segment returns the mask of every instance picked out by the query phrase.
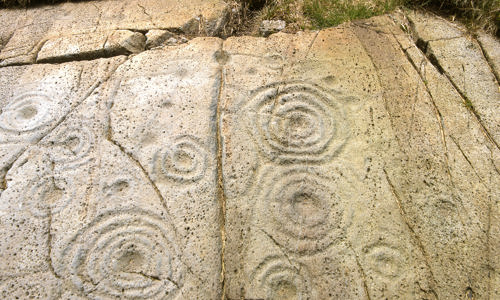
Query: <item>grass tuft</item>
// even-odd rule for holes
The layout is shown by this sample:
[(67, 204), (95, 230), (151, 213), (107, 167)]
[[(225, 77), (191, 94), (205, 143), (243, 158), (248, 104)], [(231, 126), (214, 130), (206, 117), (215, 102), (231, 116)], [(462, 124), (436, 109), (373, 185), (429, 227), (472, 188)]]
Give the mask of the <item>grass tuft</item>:
[(312, 23), (315, 28), (321, 28), (335, 26), (350, 20), (360, 19), (364, 19), (389, 12), (393, 10), (397, 7), (402, 4), (400, 0), (388, 0), (366, 1), (332, 0), (306, 0), (304, 4), (304, 13), (311, 19)]
[[(390, 12), (401, 5), (412, 8), (418, 7), (432, 10), (439, 14), (448, 16), (453, 19), (457, 18), (473, 30), (483, 29), (500, 37), (500, 0), (226, 0), (241, 3), (245, 9), (254, 12), (258, 11), (261, 18), (266, 19), (283, 19), (289, 24), (294, 24), (292, 30), (311, 28), (323, 28), (337, 25), (347, 21), (366, 18)], [(69, 0), (0, 0), (0, 7), (22, 7), (71, 1)], [(76, 3), (83, 0), (70, 0)], [(256, 13), (249, 13), (250, 16)]]
[(437, 13), (449, 16), (453, 19), (457, 18), (468, 26), (472, 30), (482, 29), (486, 31), (500, 36), (500, 0), (417, 0), (405, 0), (405, 4), (430, 9)]
[(483, 29), (500, 37), (500, 0), (238, 0), (249, 7), (260, 8), (264, 18), (269, 19), (281, 19), (289, 23), (300, 22), (300, 28), (312, 28), (319, 29), (337, 25), (347, 21), (366, 18), (391, 12), (398, 7), (419, 8), (431, 10), (441, 15), (447, 16), (453, 19), (458, 19), (465, 24), (472, 30)]

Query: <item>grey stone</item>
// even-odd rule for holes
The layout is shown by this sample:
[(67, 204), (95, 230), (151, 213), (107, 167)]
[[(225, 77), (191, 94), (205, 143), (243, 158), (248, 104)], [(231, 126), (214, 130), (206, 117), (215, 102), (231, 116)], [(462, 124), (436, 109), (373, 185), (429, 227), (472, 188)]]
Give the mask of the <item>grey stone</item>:
[(161, 45), (169, 39), (173, 37), (175, 35), (174, 34), (166, 30), (149, 30), (147, 34), (146, 35), (147, 40), (146, 42), (146, 46), (148, 49), (160, 46)]
[(282, 20), (263, 20), (260, 25), (259, 30), (262, 36), (267, 36), (271, 34), (284, 30), (286, 26), (286, 22)]

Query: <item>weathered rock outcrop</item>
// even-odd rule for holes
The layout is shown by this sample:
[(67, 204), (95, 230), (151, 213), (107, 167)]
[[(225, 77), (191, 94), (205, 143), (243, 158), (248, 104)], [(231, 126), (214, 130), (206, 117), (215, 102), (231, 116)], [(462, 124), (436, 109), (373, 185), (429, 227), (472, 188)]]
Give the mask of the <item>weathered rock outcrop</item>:
[[(162, 17), (175, 1), (168, 1), (163, 11), (155, 9), (157, 3), (102, 1), (20, 11), (7, 10), (0, 15), (7, 25), (1, 34), (0, 111), (0, 295), (6, 299), (313, 299), (495, 299), (500, 297), (500, 124), (498, 84), (500, 45), (494, 38), (481, 34), (477, 40), (464, 34), (460, 28), (434, 17), (414, 13), (387, 15), (316, 32), (272, 35), (268, 38), (248, 37), (200, 37), (178, 46), (163, 45), (199, 14), (207, 36), (223, 28), (228, 8), (218, 1), (192, 1), (206, 6), (201, 13), (189, 11), (189, 5), (172, 7), (181, 20)], [(33, 18), (42, 12), (73, 24), (74, 35), (62, 35), (62, 23), (43, 25)], [(74, 8), (82, 4), (97, 10), (85, 12), (94, 19), (79, 18)], [(120, 10), (126, 16), (115, 21), (105, 5)], [(149, 37), (158, 37), (154, 49), (145, 50)], [(63, 7), (70, 15), (61, 19)]]
[(106, 0), (78, 3), (65, 3), (53, 6), (32, 9), (2, 10), (0, 14), (0, 23), (3, 27), (0, 33), (0, 66), (27, 64), (38, 62), (57, 62), (143, 52), (148, 42), (153, 44), (163, 35), (153, 34), (147, 35), (149, 31), (168, 31), (190, 35), (200, 35), (215, 36), (221, 33), (231, 10), (222, 0), (193, 0), (187, 1), (165, 0), (135, 0), (131, 1)]

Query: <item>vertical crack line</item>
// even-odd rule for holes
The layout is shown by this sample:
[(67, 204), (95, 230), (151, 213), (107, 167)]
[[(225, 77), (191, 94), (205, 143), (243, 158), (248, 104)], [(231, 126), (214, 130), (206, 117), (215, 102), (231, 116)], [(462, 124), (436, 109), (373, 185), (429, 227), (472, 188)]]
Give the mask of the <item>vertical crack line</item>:
[[(388, 98), (385, 89), (381, 88), (383, 87), (382, 82), (380, 75), (381, 71), (375, 63), (373, 58), (372, 56), (368, 51), (366, 47), (356, 31), (354, 31), (356, 37), (363, 49), (366, 54), (369, 58), (376, 75), (377, 80), (379, 87), (382, 91), (382, 96), (384, 103), (384, 108), (387, 113), (391, 127), (392, 128), (396, 128), (395, 124), (394, 123), (394, 117), (391, 113), (391, 111), (389, 108)], [(395, 138), (399, 146), (402, 147), (403, 143), (403, 142), (400, 137), (396, 134), (395, 133)], [(370, 30), (378, 34), (380, 34), (379, 33), (373, 30)], [(357, 27), (361, 28), (363, 27), (359, 26)]]
[(461, 148), (459, 144), (454, 137), (450, 135), (449, 137), (450, 137), (453, 142), (457, 147), (461, 153), (464, 158), (470, 166), (482, 184), (486, 187), (486, 186), (483, 180), (479, 174), (478, 175), (477, 171), (472, 163), (468, 157), (464, 152), (462, 148)]
[(308, 47), (306, 52), (304, 56), (304, 60), (307, 59), (308, 56), (319, 34), (319, 31), (317, 31), (311, 42)]
[(456, 139), (451, 136), (450, 137), (459, 150), (478, 178), (483, 186), (484, 186), (488, 193), (488, 211), (486, 229), (486, 255), (489, 266), (488, 269), (488, 279), (489, 277), (488, 286), (488, 290), (490, 294), (491, 288), (491, 251), (490, 246), (491, 224), (491, 219), (492, 205), (493, 207), (491, 193), (490, 189), (479, 175), (470, 160), (460, 146)]
[(362, 277), (363, 281), (363, 287), (367, 296), (367, 300), (371, 300), (371, 298), (368, 287), (367, 282), (367, 277), (363, 267), (362, 266), (360, 262), (359, 258), (357, 254), (354, 250), (351, 243), (349, 242), (348, 241), (348, 246), (354, 255), (355, 260)]
[[(449, 161), (450, 161), (446, 139), (446, 134), (445, 134), (443, 117), (437, 105), (427, 84), (426, 76), (421, 73), (426, 73), (426, 62), (424, 59), (421, 64), (420, 70), (405, 49), (404, 51), (402, 45), (398, 42), (401, 50), (405, 55), (407, 59), (416, 71), (422, 82), (428, 95), (433, 107), (439, 127), (441, 138), (442, 143), (444, 148), (444, 154), (447, 176), (448, 174), (449, 181), (453, 190), (452, 196), (455, 201), (459, 202), (463, 210), (466, 211), (465, 207), (461, 198), (458, 197), (454, 194), (457, 189), (454, 183)], [(460, 221), (464, 227), (462, 228), (468, 228), (465, 224), (460, 210), (458, 214)]]
[(500, 76), (494, 67), (490, 57), (485, 50), (483, 45), (481, 41), (479, 39), (475, 38), (475, 39), (479, 46), (481, 50), (481, 52), (487, 63), (490, 69), (496, 80), (497, 84), (497, 86), (500, 82)]
[(108, 108), (107, 121), (107, 128), (106, 139), (111, 143), (117, 147), (125, 156), (139, 168), (156, 194), (165, 210), (166, 216), (168, 220), (173, 226), (177, 238), (179, 235), (175, 224), (171, 218), (169, 213), (170, 211), (168, 207), (166, 199), (163, 196), (161, 192), (155, 183), (152, 179), (147, 171), (139, 161), (133, 155), (126, 151), (126, 150), (120, 143), (116, 141), (113, 137), (111, 122), (111, 118), (110, 116), (112, 105)]
[(297, 272), (298, 273), (300, 273), (300, 269), (295, 266), (283, 246), (278, 243), (269, 233), (262, 229), (258, 229), (266, 236), (277, 246), (289, 263)]
[(99, 14), (98, 15), (97, 21), (94, 29), (92, 32), (96, 32), (99, 28), (101, 24), (102, 14), (102, 10), (94, 3), (91, 4), (97, 9)]
[(408, 219), (407, 214), (402, 204), (402, 202), (393, 184), (389, 178), (387, 171), (383, 167), (383, 171), (392, 193), (397, 204), (402, 218), (404, 222), (410, 231), (411, 235), (416, 243), (421, 252), (424, 257), (424, 261), (430, 273), (432, 282), (431, 291), (436, 298), (439, 299), (437, 292), (435, 291), (435, 287), (437, 287), (437, 282), (429, 262), (429, 256), (421, 240), (411, 224)]
[[(437, 58), (433, 59), (432, 60), (433, 56), (430, 57), (421, 49), (417, 47), (425, 57), (429, 59), (429, 62), (439, 70), (444, 70), (441, 72), (452, 86), (461, 98), (463, 103), (467, 109), (474, 116), (478, 123), (483, 133), (486, 137), (496, 148), (500, 150), (500, 146), (497, 142), (491, 135), (489, 131), (485, 126), (482, 121), (480, 116), (473, 106), (471, 100), (467, 96), (457, 85), (450, 76), (438, 62)], [(409, 61), (415, 66), (411, 59), (408, 55), (406, 50), (403, 50), (407, 56)], [(418, 72), (421, 77), (422, 77), (422, 73)], [(401, 49), (402, 47), (400, 43)]]
[[(226, 292), (225, 267), (226, 234), (226, 199), (224, 191), (223, 162), (223, 148), (222, 125), (223, 121), (222, 102), (222, 95), (224, 84), (224, 68), (223, 63), (219, 60), (219, 83), (217, 99), (216, 114), (216, 126), (217, 148), (217, 198), (220, 205), (220, 222), (221, 244), (221, 276), (220, 280), (222, 287), (221, 299), (224, 300)], [(222, 41), (219, 52), (223, 53), (223, 43)]]
[(38, 56), (40, 52), (43, 47), (48, 41), (48, 39), (44, 39), (46, 40), (42, 40), (36, 47), (35, 46), (33, 50), (37, 51), (36, 52), (34, 56), (34, 61), (32, 62), (36, 63), (38, 60)]
[(17, 30), (21, 29), (26, 26), (22, 26), (22, 27), (12, 31), (12, 32), (7, 38), (5, 42), (6, 43), (0, 44), (0, 54), (2, 49), (3, 50), (8, 44), (12, 38), (15, 34)]
[(151, 23), (154, 27), (158, 27), (155, 23), (152, 17), (147, 11), (145, 7), (139, 3), (136, 3), (137, 6), (142, 10), (143, 14), (144, 14), (149, 18)]

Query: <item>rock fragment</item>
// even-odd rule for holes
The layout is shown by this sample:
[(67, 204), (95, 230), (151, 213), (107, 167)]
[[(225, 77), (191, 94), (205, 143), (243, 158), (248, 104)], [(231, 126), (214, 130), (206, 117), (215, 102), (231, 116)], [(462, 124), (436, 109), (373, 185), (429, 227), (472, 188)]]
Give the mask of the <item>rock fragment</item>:
[(259, 28), (259, 31), (262, 36), (268, 36), (273, 33), (276, 33), (283, 30), (286, 26), (286, 22), (282, 20), (263, 20)]

